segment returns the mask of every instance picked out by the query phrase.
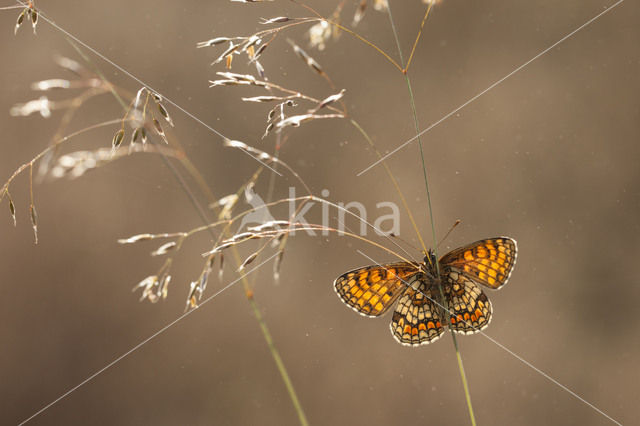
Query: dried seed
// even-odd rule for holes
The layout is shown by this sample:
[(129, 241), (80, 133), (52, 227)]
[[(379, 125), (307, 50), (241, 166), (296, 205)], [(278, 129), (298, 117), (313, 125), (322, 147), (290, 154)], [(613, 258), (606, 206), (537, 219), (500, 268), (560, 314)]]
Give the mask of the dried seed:
[(374, 0), (374, 9), (377, 11), (385, 11), (388, 9), (388, 5), (387, 0)]
[(225, 66), (227, 69), (231, 69), (232, 62), (233, 58), (233, 56), (234, 55), (230, 54), (226, 56), (226, 61)]
[(152, 121), (155, 129), (160, 135), (164, 135), (164, 132), (160, 124), (157, 119), (154, 118)]
[(224, 257), (223, 253), (220, 253), (220, 259), (218, 275), (218, 279), (221, 280), (223, 279), (224, 265)]
[(136, 291), (138, 289), (142, 289), (142, 294), (139, 300), (141, 301), (147, 299), (153, 303), (157, 302), (158, 298), (152, 290), (159, 285), (159, 280), (157, 275), (153, 275), (147, 277), (141, 281), (135, 286), (133, 287), (132, 291)]
[(260, 57), (268, 45), (270, 43), (265, 43), (258, 48), (254, 55), (254, 60), (255, 60)]
[(346, 89), (342, 89), (338, 94), (331, 95), (320, 102), (314, 111), (314, 112), (317, 111), (322, 108), (326, 107), (326, 106), (339, 100), (344, 96), (345, 90)]
[(112, 147), (113, 149), (117, 149), (120, 145), (122, 142), (125, 133), (124, 129), (119, 129), (115, 134), (112, 140)]
[(242, 149), (248, 149), (248, 145), (240, 141), (234, 140), (225, 139), (223, 143), (225, 146)]
[(281, 101), (285, 98), (274, 96), (257, 96), (253, 97), (245, 98), (246, 97), (240, 98), (244, 101), (251, 102), (268, 102), (277, 101)]
[(38, 20), (39, 15), (37, 10), (35, 8), (31, 10), (31, 18), (32, 26), (34, 34), (36, 33), (36, 27)]
[(238, 200), (238, 197), (235, 193), (230, 195), (226, 196), (219, 200), (214, 205), (222, 208), (218, 215), (218, 220), (226, 220), (230, 219), (233, 208)]
[(23, 9), (21, 13), (19, 15), (17, 19), (16, 24), (14, 30), (14, 35), (18, 33), (17, 32), (19, 28), (22, 24), (24, 20), (26, 14), (29, 9), (27, 8), (28, 9)]
[(278, 17), (269, 19), (263, 19), (261, 23), (262, 24), (264, 25), (276, 23), (283, 23), (287, 22), (291, 20), (289, 17), (281, 16), (282, 17)]
[(160, 113), (171, 126), (174, 127), (174, 124), (168, 112), (164, 106), (162, 104), (158, 103), (157, 105)]
[(284, 220), (273, 220), (275, 221), (270, 221), (260, 225), (253, 227), (249, 227), (248, 230), (254, 232), (261, 232), (274, 229), (279, 229), (280, 225), (289, 227), (292, 224), (288, 221)]
[(251, 232), (244, 232), (235, 235), (226, 241), (230, 241), (237, 242), (241, 240), (247, 240), (253, 238), (251, 237), (255, 237), (255, 233)]
[(307, 53), (291, 40), (288, 40), (294, 50), (294, 53), (302, 59), (306, 64), (320, 75), (324, 75), (322, 68), (318, 62), (309, 55)]
[(311, 27), (308, 32), (311, 47), (315, 47), (319, 50), (324, 50), (326, 47), (326, 43), (331, 37), (334, 29), (327, 21), (323, 20), (316, 24)]
[(57, 65), (66, 70), (69, 71), (78, 76), (83, 76), (86, 72), (85, 68), (79, 63), (71, 59), (64, 57), (60, 56), (56, 56), (55, 59)]
[(32, 100), (22, 104), (17, 104), (13, 106), (10, 110), (10, 114), (13, 116), (27, 116), (34, 113), (38, 112), (44, 118), (49, 118), (51, 115), (51, 111), (56, 105), (56, 103), (51, 101), (45, 96), (41, 96), (38, 100)]
[(119, 239), (117, 242), (120, 244), (128, 244), (135, 243), (141, 241), (145, 241), (150, 240), (155, 238), (153, 234), (150, 234), (146, 233), (144, 234), (140, 234), (124, 239)]
[(235, 80), (214, 80), (216, 81), (209, 80), (210, 86), (209, 84), (209, 88), (215, 87), (217, 86), (221, 86), (238, 85), (247, 84), (249, 83), (243, 82), (239, 82)]
[(210, 269), (205, 269), (201, 275), (199, 284), (200, 292), (200, 297), (198, 298), (201, 298), (202, 294), (205, 290), (208, 282), (209, 273)]
[(271, 123), (269, 123), (265, 130), (265, 132), (262, 137), (263, 139), (271, 132), (275, 125), (273, 122)]
[(132, 144), (136, 142), (137, 142), (138, 139), (140, 135), (142, 128), (138, 127), (137, 129), (136, 127), (132, 135), (131, 142)]
[(253, 46), (252, 46), (245, 48), (247, 55), (250, 59), (253, 59), (254, 58), (255, 50)]
[(265, 75), (265, 71), (261, 63), (257, 61), (255, 61), (256, 70), (258, 74), (263, 80), (266, 79)]
[(197, 303), (197, 299), (196, 295), (198, 291), (198, 286), (197, 282), (194, 281), (190, 283), (190, 288), (189, 293), (186, 304), (185, 311), (185, 312), (190, 309), (193, 309), (198, 307)]
[(245, 260), (238, 269), (238, 272), (243, 271), (247, 265), (248, 266), (251, 263), (257, 258), (258, 254), (258, 252), (251, 254), (246, 260), (245, 258)]
[(232, 242), (228, 242), (230, 243), (224, 243), (217, 246), (210, 250), (210, 251), (203, 253), (202, 257), (210, 256), (219, 253), (228, 248), (236, 244)]
[(252, 155), (257, 155), (260, 159), (276, 163), (280, 162), (278, 159), (269, 154), (265, 152), (250, 146), (240, 141), (227, 139), (223, 142), (224, 146), (240, 149)]
[(284, 128), (289, 126), (296, 127), (300, 126), (302, 123), (313, 120), (317, 119), (340, 118), (344, 118), (344, 115), (340, 114), (326, 114), (322, 115), (308, 114), (303, 114), (289, 117), (281, 121), (276, 124), (279, 132)]
[(168, 287), (172, 278), (171, 275), (166, 274), (160, 282), (158, 290), (158, 295), (162, 297), (162, 299), (166, 299), (166, 298), (168, 294)]
[(227, 42), (231, 42), (232, 39), (231, 39), (227, 37), (216, 37), (218, 38), (211, 39), (207, 41), (202, 42), (198, 42), (196, 46), (197, 48), (210, 47)]
[(14, 227), (17, 225), (16, 214), (15, 206), (12, 199), (11, 198), (8, 194), (8, 191), (7, 194), (9, 201), (9, 208), (13, 221)]
[(324, 72), (319, 63), (316, 62), (313, 58), (309, 58), (309, 59), (306, 64), (319, 74), (321, 75), (325, 73)]
[(214, 65), (220, 62), (225, 59), (228, 55), (230, 55), (234, 52), (241, 46), (240, 44), (236, 45), (234, 45), (231, 41), (230, 43), (230, 47), (221, 54), (215, 61), (210, 64)]
[(136, 109), (138, 108), (141, 102), (142, 96), (143, 93), (147, 90), (146, 87), (142, 87), (137, 92), (135, 100), (133, 104), (133, 108)]
[(254, 76), (249, 74), (241, 74), (230, 72), (218, 72), (217, 74), (223, 77), (231, 79), (235, 81), (242, 82), (247, 82), (253, 84), (257, 82)]
[(284, 249), (281, 249), (278, 253), (278, 254), (275, 260), (273, 270), (274, 275), (274, 279), (277, 283), (279, 281), (281, 264), (284, 253)]
[(231, 194), (226, 196), (225, 196), (220, 199), (216, 202), (215, 201), (214, 205), (219, 206), (226, 206), (229, 204), (235, 204), (238, 199), (238, 195), (236, 194)]
[(163, 255), (177, 247), (177, 243), (174, 241), (170, 242), (169, 242), (162, 245), (157, 249), (151, 253), (151, 256), (158, 256)]
[(244, 47), (244, 50), (246, 50), (253, 47), (254, 46), (260, 44), (262, 41), (263, 40), (259, 37), (255, 35), (254, 35), (249, 38), (249, 40), (245, 43)]
[(162, 127), (157, 119), (154, 118), (152, 119), (153, 125), (156, 131), (162, 138), (165, 143), (168, 144), (168, 140), (167, 140), (164, 132), (162, 128)]
[(53, 89), (66, 89), (71, 87), (71, 83), (69, 80), (61, 79), (50, 79), (48, 80), (44, 80), (32, 83), (30, 88), (33, 90), (43, 91), (47, 91)]
[(32, 203), (30, 206), (30, 213), (31, 221), (34, 233), (35, 243), (36, 245), (38, 242), (38, 236), (37, 217), (37, 213), (34, 205)]
[(367, 0), (361, 0), (357, 8), (353, 18), (352, 25), (355, 26), (359, 24), (363, 17), (366, 9), (367, 4)]
[(158, 281), (158, 277), (157, 275), (153, 275), (147, 277), (140, 282), (135, 286), (133, 290), (137, 288), (142, 288), (153, 287)]

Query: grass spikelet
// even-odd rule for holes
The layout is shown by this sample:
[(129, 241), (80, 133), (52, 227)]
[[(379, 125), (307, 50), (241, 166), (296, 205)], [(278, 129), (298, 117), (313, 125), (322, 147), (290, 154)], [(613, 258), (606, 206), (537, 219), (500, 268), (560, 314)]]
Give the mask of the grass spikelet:
[(252, 254), (244, 260), (238, 269), (238, 273), (239, 272), (243, 271), (246, 267), (247, 266), (253, 262), (257, 257), (259, 253), (257, 252), (256, 252)]
[(35, 206), (36, 205), (30, 204), (30, 217), (33, 230), (34, 234), (34, 243), (38, 245), (38, 217)]
[(14, 31), (14, 35), (16, 35), (18, 30), (23, 23), (27, 13), (28, 9), (29, 8), (24, 8), (18, 16), (15, 26)]
[(38, 11), (34, 8), (30, 8), (30, 12), (31, 18), (32, 27), (34, 35), (36, 34), (36, 28), (38, 21), (39, 15)]
[(16, 227), (17, 226), (16, 211), (14, 203), (8, 191), (6, 189), (5, 193), (8, 199), (8, 204), (14, 227)]
[(112, 140), (112, 148), (114, 151), (118, 149), (122, 142), (124, 137), (125, 133), (124, 129), (119, 129), (115, 134)]
[(152, 121), (153, 127), (156, 132), (162, 139), (165, 143), (165, 144), (169, 144), (167, 139), (164, 131), (161, 125), (157, 119), (153, 117)]
[(367, 0), (361, 0), (357, 7), (353, 17), (352, 24), (354, 27), (358, 25), (364, 16), (366, 10), (367, 4)]
[(174, 241), (171, 242), (168, 242), (162, 245), (157, 249), (151, 253), (151, 256), (159, 256), (167, 254), (170, 251), (176, 248), (178, 244)]
[(288, 39), (289, 44), (291, 45), (294, 50), (294, 52), (297, 56), (303, 60), (308, 67), (320, 75), (325, 77), (325, 72), (317, 61), (296, 44), (292, 39)]

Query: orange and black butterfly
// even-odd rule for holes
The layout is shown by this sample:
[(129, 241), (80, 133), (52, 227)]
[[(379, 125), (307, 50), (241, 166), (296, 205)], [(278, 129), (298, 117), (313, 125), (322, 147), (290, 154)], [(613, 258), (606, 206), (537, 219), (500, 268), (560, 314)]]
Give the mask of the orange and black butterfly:
[(435, 341), (445, 332), (446, 316), (444, 305), (449, 311), (450, 327), (453, 331), (464, 334), (475, 333), (487, 327), (493, 314), (491, 304), (479, 285), (498, 290), (507, 282), (516, 262), (517, 249), (516, 240), (506, 237), (497, 237), (478, 241), (445, 254), (439, 261), (440, 280), (446, 303), (443, 305), (438, 285), (435, 254), (431, 250), (422, 262), (403, 262), (363, 267), (348, 272), (335, 279), (334, 288), (344, 303), (362, 315), (369, 317), (377, 317), (386, 313), (393, 304), (398, 301), (392, 317), (391, 331), (395, 339), (404, 345), (415, 346)]

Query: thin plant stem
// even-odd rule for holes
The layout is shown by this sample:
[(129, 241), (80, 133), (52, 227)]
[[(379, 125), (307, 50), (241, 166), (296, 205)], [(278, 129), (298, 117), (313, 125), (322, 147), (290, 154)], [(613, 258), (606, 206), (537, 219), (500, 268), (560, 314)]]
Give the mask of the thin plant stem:
[(127, 109), (127, 105), (120, 95), (115, 89), (113, 85), (109, 82), (102, 72), (85, 53), (70, 37), (65, 37), (65, 39), (74, 49), (78, 54), (84, 61), (92, 66), (94, 72), (103, 82), (109, 89), (117, 101), (126, 112)]
[(7, 191), (14, 179), (28, 167), (32, 167), (34, 163), (43, 157), (53, 149), (76, 136), (98, 128), (120, 123), (121, 119), (120, 118), (96, 124), (80, 130), (61, 138), (48, 146), (29, 161), (23, 164), (15, 170), (0, 189), (0, 193), (3, 194)]
[(409, 58), (405, 67), (403, 71), (405, 74), (407, 73), (411, 64), (417, 46), (421, 37), (422, 32), (427, 19), (429, 15), (433, 5), (433, 3), (429, 3), (428, 7), (422, 21), (420, 28), (413, 45)]
[[(256, 301), (249, 281), (244, 274), (242, 280), (244, 291), (253, 313), (260, 328), (266, 343), (290, 398), (302, 426), (308, 426), (308, 422), (305, 414), (285, 365), (274, 342), (268, 327), (261, 313)], [(233, 247), (232, 252), (236, 265), (239, 267), (242, 263), (237, 247)], [(193, 197), (192, 201), (199, 212), (201, 211)], [(175, 170), (174, 173), (177, 179), (181, 180), (179, 173)], [(201, 212), (202, 220), (207, 221), (206, 216)], [(181, 182), (183, 188), (186, 183)], [(186, 187), (185, 189), (189, 194), (190, 192)], [(196, 170), (190, 168), (189, 170)]]
[[(298, 398), (295, 390), (283, 361), (277, 350), (270, 332), (261, 314), (258, 306), (252, 294), (248, 299), (255, 317), (258, 323), (273, 359), (284, 383), (295, 410), (302, 426), (307, 426), (308, 422)], [(205, 224), (209, 223), (206, 213), (180, 173), (164, 154), (161, 150), (160, 152), (165, 163), (188, 196), (192, 204)], [(196, 181), (201, 190), (210, 202), (214, 202), (215, 198), (212, 192), (202, 176), (180, 148), (181, 155), (178, 159), (188, 172)], [(126, 111), (127, 106), (117, 92), (118, 91), (111, 89), (112, 94)], [(250, 294), (250, 285), (246, 275), (243, 275), (242, 280), (246, 295)], [(234, 259), (237, 265), (241, 266), (241, 260), (235, 246), (233, 249)], [(81, 50), (75, 46), (75, 44), (68, 40), (73, 47), (78, 51), (85, 61), (92, 64), (91, 59), (82, 54)], [(109, 87), (113, 87), (97, 69), (96, 73)], [(207, 227), (210, 232), (213, 232), (211, 228)]]
[[(286, 367), (273, 340), (272, 336), (256, 302), (248, 280), (244, 274), (242, 281), (246, 296), (255, 317), (259, 325), (264, 338), (283, 382), (286, 388), (299, 420), (301, 426), (308, 426), (309, 424), (296, 392), (295, 388), (291, 380)], [(237, 250), (237, 247), (233, 247), (233, 255), (237, 265), (240, 265), (242, 261)]]
[[(242, 275), (242, 281), (245, 293), (262, 333), (283, 382), (302, 426), (306, 426), (309, 424), (285, 365), (276, 347), (268, 327), (255, 300), (249, 281), (245, 275)], [(203, 221), (208, 222), (206, 215), (192, 195), (183, 179), (177, 170), (171, 166), (167, 159), (167, 163), (182, 186), (189, 196), (194, 206), (199, 213)], [(237, 265), (240, 266), (242, 262), (236, 247), (233, 247), (232, 251), (234, 259)], [(199, 175), (195, 168), (188, 167), (187, 169)], [(195, 179), (201, 182), (205, 182), (200, 179)], [(211, 232), (211, 227), (207, 229)], [(212, 202), (216, 200), (211, 199)]]
[(384, 51), (376, 45), (358, 34), (358, 33), (335, 22), (331, 21), (326, 21), (331, 24), (344, 31), (352, 35), (362, 42), (373, 48), (381, 54), (393, 65), (400, 71), (404, 71), (402, 67), (392, 58)]
[[(427, 252), (426, 245), (422, 237), (414, 217), (409, 207), (405, 197), (396, 179), (386, 161), (383, 161), (382, 163), (400, 198), (405, 210), (407, 213), (418, 238), (420, 242), (421, 246), (425, 253)], [(373, 150), (380, 159), (382, 155), (364, 129), (352, 117), (350, 120), (352, 125), (358, 129)]]
[[(243, 286), (254, 315), (260, 327), (268, 347), (283, 381), (295, 410), (298, 416), (299, 421), (302, 426), (308, 426), (308, 422), (303, 408), (298, 397), (285, 365), (275, 345), (271, 334), (255, 301), (253, 292), (251, 288), (255, 286), (255, 281), (258, 275), (254, 275), (253, 283), (250, 284), (246, 278), (243, 279)], [(274, 191), (276, 174), (271, 172), (268, 186), (267, 202), (270, 202)], [(279, 148), (280, 134), (278, 134), (278, 141), (273, 156), (278, 159), (280, 151)], [(238, 266), (241, 262), (238, 253), (234, 246), (234, 257)], [(274, 169), (279, 165), (276, 161), (273, 165)], [(265, 168), (261, 167), (261, 170)]]
[(324, 18), (319, 13), (309, 6), (305, 4), (300, 3), (295, 0), (293, 2), (304, 8), (308, 10), (319, 18), (347, 33), (353, 36), (362, 42), (366, 44), (375, 50), (382, 55), (394, 66), (400, 71), (403, 72), (403, 67), (388, 54), (376, 45), (354, 31), (332, 20)]
[[(409, 62), (403, 72), (407, 86), (412, 113), (417, 137), (426, 191), (429, 216), (429, 220), (431, 225), (433, 245), (436, 261), (435, 266), (439, 291), (445, 313), (445, 318), (448, 325), (451, 325), (451, 319), (446, 298), (445, 297), (440, 278), (440, 272), (437, 248), (437, 242), (435, 230), (435, 224), (428, 181), (428, 176), (422, 143), (420, 136), (420, 129), (412, 86), (407, 71), (409, 64)], [(455, 349), (457, 362), (461, 379), (463, 384), (464, 393), (472, 426), (476, 426), (476, 422), (472, 404), (471, 397), (462, 359), (456, 337), (454, 331), (450, 329), (453, 344)], [(401, 48), (390, 5), (389, 3), (387, 11), (398, 50), (401, 62), (404, 62)], [(421, 33), (431, 8), (431, 3), (423, 19), (419, 34), (415, 41), (411, 55), (412, 57)]]

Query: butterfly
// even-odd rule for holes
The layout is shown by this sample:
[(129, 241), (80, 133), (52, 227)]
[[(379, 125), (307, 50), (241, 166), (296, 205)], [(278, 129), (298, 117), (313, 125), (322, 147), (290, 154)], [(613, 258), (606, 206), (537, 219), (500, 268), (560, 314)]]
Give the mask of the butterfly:
[[(362, 267), (345, 273), (335, 280), (334, 289), (343, 302), (362, 315), (369, 317), (382, 316), (397, 302), (391, 321), (391, 332), (395, 339), (403, 345), (416, 346), (436, 341), (444, 333), (447, 322), (451, 330), (463, 334), (475, 333), (487, 327), (491, 319), (492, 306), (480, 286), (497, 289), (506, 284), (516, 263), (517, 245), (514, 239), (507, 237), (499, 237), (481, 240), (453, 250), (441, 257), (436, 268), (436, 257), (431, 249), (422, 262), (400, 262)], [(438, 270), (444, 298), (443, 302), (438, 283)]]

